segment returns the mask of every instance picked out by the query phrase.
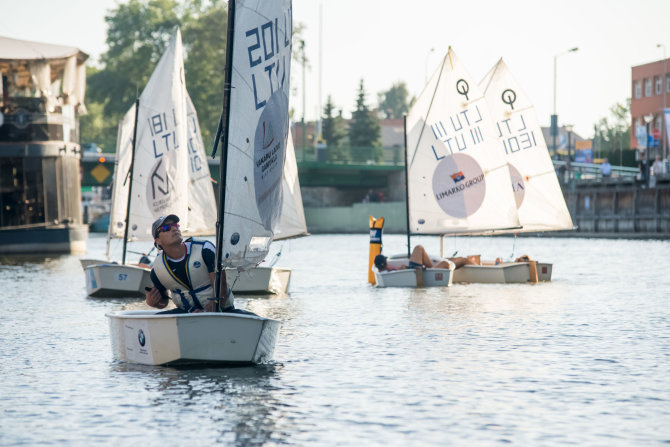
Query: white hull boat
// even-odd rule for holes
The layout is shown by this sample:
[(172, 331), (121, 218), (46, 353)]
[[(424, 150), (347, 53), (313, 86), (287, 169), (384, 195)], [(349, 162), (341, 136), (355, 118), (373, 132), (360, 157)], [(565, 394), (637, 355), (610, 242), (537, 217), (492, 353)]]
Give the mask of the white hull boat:
[(106, 260), (96, 259), (90, 259), (86, 258), (86, 259), (82, 258), (81, 260), (80, 258), (80, 263), (83, 269), (92, 265), (109, 263), (110, 262)]
[[(504, 262), (497, 265), (466, 265), (454, 271), (453, 280), (454, 283), (521, 283), (536, 282), (531, 277), (531, 262)], [(551, 280), (552, 268), (552, 264), (537, 262), (537, 278), (539, 282)]]
[(272, 360), (280, 323), (275, 320), (252, 315), (221, 313), (163, 314), (154, 310), (135, 310), (131, 311), (117, 311), (106, 314), (109, 319), (113, 355), (116, 360), (124, 362), (151, 365), (225, 364), (238, 365), (267, 363)]
[(103, 263), (91, 265), (85, 268), (87, 294), (92, 297), (112, 298), (117, 297), (145, 297), (145, 287), (154, 287), (150, 277), (150, 268), (128, 265)]
[[(446, 287), (451, 285), (454, 269), (425, 268), (420, 270), (408, 268), (381, 272), (380, 273), (374, 265), (372, 269), (375, 275), (376, 287)], [(408, 265), (408, 260), (407, 256), (402, 257), (394, 256), (387, 259), (387, 264), (391, 267), (399, 268), (403, 265)], [(432, 259), (434, 265), (441, 259)]]
[(287, 292), (290, 281), (291, 270), (287, 269), (271, 267), (257, 267), (252, 269), (241, 271), (234, 269), (226, 269), (226, 275), (227, 283), (231, 288), (234, 293), (283, 294)]

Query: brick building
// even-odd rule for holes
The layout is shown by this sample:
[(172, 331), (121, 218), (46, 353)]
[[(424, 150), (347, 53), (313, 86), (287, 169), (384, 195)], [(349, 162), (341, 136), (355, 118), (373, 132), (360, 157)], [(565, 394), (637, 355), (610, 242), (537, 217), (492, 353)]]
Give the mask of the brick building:
[(648, 158), (653, 159), (657, 154), (666, 159), (668, 152), (668, 135), (664, 120), (664, 109), (670, 106), (670, 58), (642, 65), (632, 67), (631, 118), (630, 147), (642, 149), (646, 147), (644, 136), (648, 125), (650, 139)]

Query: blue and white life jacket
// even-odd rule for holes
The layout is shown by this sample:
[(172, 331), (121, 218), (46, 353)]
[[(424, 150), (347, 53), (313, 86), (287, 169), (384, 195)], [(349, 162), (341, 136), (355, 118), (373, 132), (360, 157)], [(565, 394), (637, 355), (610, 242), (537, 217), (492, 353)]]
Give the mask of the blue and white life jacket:
[[(210, 281), (208, 269), (202, 256), (204, 241), (187, 240), (185, 243), (186, 247), (186, 272), (189, 282), (185, 283), (172, 272), (168, 265), (168, 259), (164, 252), (159, 252), (153, 266), (154, 271), (161, 284), (171, 292), (171, 298), (175, 305), (190, 312), (197, 309), (204, 309), (208, 302), (208, 298), (214, 298), (215, 295)], [(222, 308), (233, 306), (233, 294), (230, 292)]]

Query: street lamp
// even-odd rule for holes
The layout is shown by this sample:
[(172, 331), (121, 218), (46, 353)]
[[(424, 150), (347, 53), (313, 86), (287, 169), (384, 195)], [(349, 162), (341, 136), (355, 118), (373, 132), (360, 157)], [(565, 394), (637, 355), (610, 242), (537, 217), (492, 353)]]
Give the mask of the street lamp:
[(564, 127), (567, 133), (567, 138), (568, 160), (568, 165), (569, 179), (572, 180), (572, 153), (571, 140), (573, 128), (574, 126), (571, 124), (565, 124)]
[(553, 150), (555, 155), (557, 149), (557, 141), (558, 127), (557, 114), (556, 101), (557, 93), (556, 95), (557, 87), (557, 61), (558, 57), (569, 53), (578, 51), (578, 47), (574, 47), (566, 51), (559, 53), (554, 56), (554, 62), (553, 97), (553, 113), (551, 119), (551, 128), (550, 132), (553, 138)]
[(430, 54), (436, 49), (432, 48), (428, 51), (428, 52), (425, 59), (425, 83), (427, 83), (428, 79), (428, 62)]

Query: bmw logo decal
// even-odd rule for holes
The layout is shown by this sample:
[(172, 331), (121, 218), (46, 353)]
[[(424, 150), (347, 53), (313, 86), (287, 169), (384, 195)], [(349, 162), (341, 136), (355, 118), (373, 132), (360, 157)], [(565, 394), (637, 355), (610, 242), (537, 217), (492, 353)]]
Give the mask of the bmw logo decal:
[(144, 347), (146, 342), (145, 336), (143, 331), (141, 328), (138, 333), (138, 340), (141, 346)]

